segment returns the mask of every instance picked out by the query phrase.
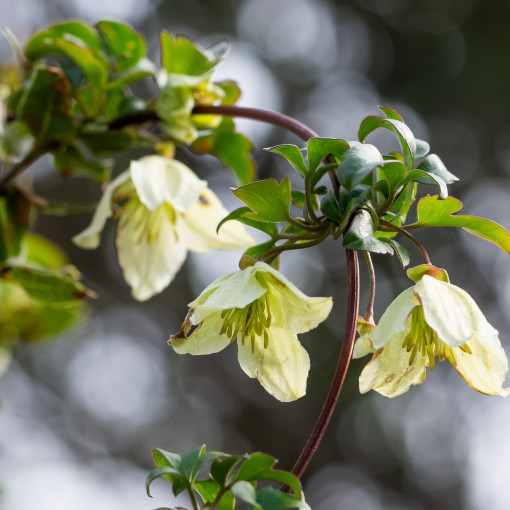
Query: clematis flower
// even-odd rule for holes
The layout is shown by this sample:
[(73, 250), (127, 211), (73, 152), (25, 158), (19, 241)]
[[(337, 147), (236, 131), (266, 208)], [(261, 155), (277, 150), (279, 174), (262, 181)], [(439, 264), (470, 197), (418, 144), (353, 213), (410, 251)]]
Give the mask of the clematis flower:
[(146, 300), (166, 288), (182, 265), (189, 250), (202, 253), (215, 249), (245, 249), (254, 244), (254, 240), (239, 222), (229, 222), (222, 227), (220, 234), (216, 234), (216, 226), (228, 213), (217, 197), (207, 186), (206, 181), (201, 180), (185, 165), (177, 161), (153, 154), (131, 162), (129, 169), (121, 174), (107, 186), (99, 203), (90, 225), (72, 239), (79, 247), (91, 249), (98, 247), (100, 240), (100, 234), (107, 220), (113, 213), (113, 204), (118, 204), (118, 211), (114, 214), (118, 219), (116, 242), (118, 259), (125, 279), (132, 288), (133, 297), (141, 301)]
[(401, 293), (390, 305), (375, 328), (367, 324), (362, 325), (361, 336), (355, 346), (353, 357), (358, 358), (372, 352), (373, 357), (363, 370), (359, 381), (361, 394), (372, 389), (390, 398), (403, 394), (413, 385), (424, 383), (427, 365), (433, 371), (436, 356), (441, 361), (448, 360), (471, 388), (485, 394), (507, 396), (510, 390), (502, 388), (506, 375), (508, 362), (498, 337), (498, 331), (489, 324), (477, 305), (465, 291), (454, 285), (425, 274), (414, 286)]
[(244, 372), (251, 378), (257, 378), (264, 388), (278, 400), (286, 402), (295, 400), (306, 394), (306, 382), (310, 365), (309, 356), (298, 340), (296, 334), (311, 330), (328, 317), (332, 306), (331, 298), (306, 296), (280, 273), (265, 263), (257, 262), (253, 266), (220, 278), (208, 286), (197, 299), (189, 304), (190, 309), (179, 333), (172, 335), (169, 344), (180, 354), (204, 355), (221, 351), (237, 338), (239, 363)]

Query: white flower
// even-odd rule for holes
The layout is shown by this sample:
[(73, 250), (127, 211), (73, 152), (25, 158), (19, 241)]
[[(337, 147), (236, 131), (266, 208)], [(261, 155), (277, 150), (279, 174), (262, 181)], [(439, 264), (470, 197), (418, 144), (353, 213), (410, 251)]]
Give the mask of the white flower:
[(253, 266), (220, 278), (207, 287), (198, 298), (189, 304), (190, 310), (180, 332), (172, 336), (169, 342), (176, 352), (201, 355), (219, 352), (238, 338), (238, 359), (242, 369), (249, 377), (257, 378), (264, 388), (278, 400), (287, 402), (298, 399), (306, 393), (306, 381), (310, 365), (309, 356), (298, 340), (296, 334), (311, 330), (328, 317), (332, 306), (331, 298), (307, 297), (280, 273), (265, 263), (257, 262)]
[(254, 240), (239, 222), (227, 222), (217, 235), (216, 226), (228, 213), (217, 197), (207, 186), (206, 181), (201, 180), (185, 165), (177, 161), (160, 156), (152, 155), (131, 162), (129, 170), (122, 173), (107, 186), (99, 203), (89, 227), (73, 238), (74, 243), (83, 248), (93, 249), (99, 245), (101, 232), (107, 219), (113, 214), (113, 204), (123, 202), (115, 216), (119, 218), (116, 241), (119, 264), (135, 298), (141, 301), (146, 300), (166, 288), (182, 265), (188, 250), (201, 253), (214, 249), (245, 249), (254, 244)]
[(395, 397), (407, 391), (412, 384), (418, 385), (425, 381), (427, 365), (434, 369), (436, 355), (440, 361), (447, 359), (470, 386), (481, 393), (506, 397), (510, 391), (502, 386), (506, 377), (508, 362), (498, 337), (498, 331), (490, 325), (472, 298), (463, 289), (425, 274), (418, 283), (401, 293), (390, 305), (375, 328), (358, 339), (352, 356), (359, 357), (374, 351), (372, 359), (365, 367), (360, 377), (360, 392), (364, 393), (372, 389), (388, 397)]

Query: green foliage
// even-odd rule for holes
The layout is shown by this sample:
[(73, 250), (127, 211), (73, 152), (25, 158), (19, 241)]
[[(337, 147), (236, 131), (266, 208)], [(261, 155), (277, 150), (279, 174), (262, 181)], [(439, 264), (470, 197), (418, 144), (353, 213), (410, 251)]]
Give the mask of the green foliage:
[[(147, 494), (151, 496), (150, 487), (155, 479), (162, 477), (172, 484), (172, 491), (175, 496), (185, 491), (196, 501), (196, 492), (202, 498), (204, 509), (208, 507), (225, 510), (233, 510), (236, 499), (248, 503), (250, 509), (279, 510), (291, 508), (309, 508), (304, 502), (299, 480), (289, 472), (274, 469), (276, 460), (268, 455), (260, 453), (240, 456), (230, 456), (220, 452), (206, 452), (204, 444), (183, 456), (157, 449), (153, 450), (154, 459), (157, 467), (150, 472), (146, 481)], [(258, 481), (278, 482), (291, 488), (293, 494), (287, 494), (278, 489), (267, 486), (256, 491)], [(207, 478), (198, 478), (199, 473)]]

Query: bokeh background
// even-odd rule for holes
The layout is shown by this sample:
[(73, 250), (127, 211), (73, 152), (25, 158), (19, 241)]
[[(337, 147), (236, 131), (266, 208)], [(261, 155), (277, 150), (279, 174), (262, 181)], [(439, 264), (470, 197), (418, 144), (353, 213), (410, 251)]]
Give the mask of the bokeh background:
[[(326, 324), (300, 338), (313, 360), (306, 396), (293, 404), (279, 404), (240, 371), (234, 346), (218, 355), (194, 358), (176, 355), (164, 341), (178, 330), (187, 305), (213, 278), (235, 270), (238, 254), (191, 255), (171, 287), (148, 303), (138, 304), (131, 297), (115, 260), (113, 224), (105, 230), (100, 249), (89, 253), (72, 246), (69, 238), (88, 224), (89, 216), (39, 217), (36, 230), (62, 245), (89, 285), (101, 295), (91, 306), (90, 319), (62, 338), (43, 346), (20, 346), (10, 371), (0, 380), (1, 411), (0, 416), (0, 508), (7, 510), (35, 508), (39, 510), (146, 509), (177, 504), (166, 483), (154, 484), (154, 501), (145, 496), (144, 479), (152, 466), (151, 447), (182, 452), (204, 442), (211, 449), (235, 453), (265, 451), (279, 459), (281, 468), (290, 469), (317, 418), (333, 372), (342, 339), (346, 292), (345, 256), (338, 242), (283, 257), (281, 270), (308, 295), (332, 295), (336, 306)], [(228, 59), (219, 66), (219, 77), (236, 78), (244, 92), (240, 104), (278, 110), (302, 120), (322, 135), (354, 139), (360, 121), (380, 104), (397, 108), (418, 137), (426, 139), (460, 181), (450, 191), (464, 202), (465, 213), (489, 217), (510, 228), (510, 84), (510, 2), (502, 0), (225, 0), (218, 2), (191, 0), (0, 0), (1, 24), (8, 26), (22, 41), (51, 21), (74, 18), (95, 22), (101, 19), (125, 20), (146, 36), (153, 59), (158, 57), (158, 32), (163, 29), (190, 36), (206, 46), (226, 37), (233, 45)], [(442, 362), (423, 385), (394, 400), (358, 392), (357, 379), (366, 359), (353, 363), (332, 424), (303, 481), (306, 497), (313, 510), (416, 510), (420, 509), (505, 510), (510, 508), (510, 403), (497, 397), (485, 397), (468, 388), (452, 367)], [(451, 280), (471, 293), (497, 330), (510, 354), (510, 260), (498, 248), (468, 234), (443, 228), (419, 233), (435, 264), (448, 269)], [(95, 184), (81, 179), (63, 181), (44, 160), (33, 168), (36, 188), (44, 196), (84, 201), (97, 199), (101, 193)], [(238, 127), (254, 139), (260, 176), (284, 175), (290, 172), (282, 158), (263, 152), (262, 147), (298, 140), (278, 129), (243, 120)], [(376, 318), (399, 292), (410, 285), (396, 258), (375, 256), (378, 279)], [(239, 206), (227, 187), (234, 184), (230, 173), (213, 159), (179, 153), (232, 209)], [(0, 46), (2, 61), (12, 58), (5, 40)], [(362, 268), (362, 306), (366, 304), (366, 270)], [(116, 172), (125, 168), (132, 154), (116, 162)], [(414, 265), (420, 263), (419, 254), (410, 247)]]

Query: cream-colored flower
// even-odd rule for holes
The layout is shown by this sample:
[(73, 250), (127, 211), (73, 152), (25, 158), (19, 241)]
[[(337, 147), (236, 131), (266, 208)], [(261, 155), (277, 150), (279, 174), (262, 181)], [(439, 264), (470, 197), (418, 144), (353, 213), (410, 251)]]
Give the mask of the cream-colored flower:
[(360, 357), (373, 352), (372, 359), (365, 367), (360, 377), (360, 392), (364, 393), (372, 389), (388, 397), (395, 397), (407, 391), (411, 385), (418, 385), (425, 381), (427, 365), (433, 370), (436, 355), (440, 361), (448, 359), (471, 388), (485, 394), (507, 396), (510, 390), (503, 387), (507, 371), (508, 362), (498, 337), (498, 331), (490, 325), (472, 298), (463, 289), (425, 274), (418, 283), (401, 293), (390, 305), (375, 328), (369, 332), (365, 331), (356, 343), (353, 356)]
[(284, 402), (296, 400), (306, 393), (306, 384), (310, 363), (308, 354), (299, 342), (296, 335), (311, 330), (328, 317), (332, 306), (331, 298), (306, 296), (280, 273), (265, 263), (257, 262), (253, 266), (220, 278), (208, 286), (197, 299), (189, 304), (190, 310), (180, 332), (172, 336), (169, 342), (176, 352), (201, 355), (219, 352), (238, 338), (238, 359), (242, 369), (249, 377), (257, 378), (264, 388), (277, 399)]
[(214, 249), (245, 249), (254, 244), (254, 240), (246, 231), (243, 225), (237, 222), (227, 222), (217, 235), (216, 226), (228, 213), (217, 197), (207, 186), (206, 181), (201, 180), (185, 165), (175, 160), (153, 155), (131, 162), (129, 170), (122, 173), (107, 186), (99, 203), (90, 225), (72, 240), (82, 248), (94, 249), (99, 245), (101, 232), (107, 219), (113, 214), (113, 204), (119, 204), (119, 208), (115, 215), (118, 219), (116, 240), (118, 259), (126, 280), (132, 288), (133, 296), (140, 301), (147, 300), (167, 287), (184, 262), (188, 250), (204, 253)]

